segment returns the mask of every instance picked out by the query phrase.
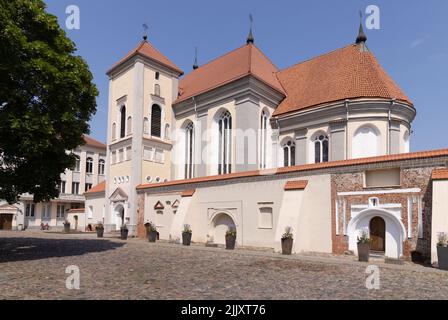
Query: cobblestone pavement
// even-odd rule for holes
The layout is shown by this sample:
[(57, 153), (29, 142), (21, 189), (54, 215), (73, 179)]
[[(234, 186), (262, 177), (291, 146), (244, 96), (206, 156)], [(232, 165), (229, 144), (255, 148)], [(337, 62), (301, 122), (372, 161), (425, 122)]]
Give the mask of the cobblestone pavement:
[[(94, 235), (67, 235), (36, 232), (0, 232), (0, 299), (339, 299), (448, 299), (448, 272), (420, 266), (380, 265), (380, 290), (368, 290), (365, 285), (367, 264), (350, 261), (345, 258), (330, 258), (295, 256), (287, 258), (268, 252), (241, 249), (230, 252), (219, 248), (206, 248), (202, 246), (185, 247), (163, 243), (152, 244), (136, 239), (126, 241), (110, 238), (96, 239)], [(68, 276), (65, 272), (68, 265), (77, 265), (80, 270), (80, 290), (67, 290), (65, 284)]]

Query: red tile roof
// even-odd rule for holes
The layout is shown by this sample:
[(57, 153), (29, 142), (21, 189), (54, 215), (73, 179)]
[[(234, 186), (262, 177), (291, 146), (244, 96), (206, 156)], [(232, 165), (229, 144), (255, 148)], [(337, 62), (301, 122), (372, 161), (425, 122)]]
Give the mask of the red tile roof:
[(173, 70), (182, 75), (183, 71), (158, 50), (150, 43), (147, 41), (141, 41), (138, 46), (131, 51), (123, 58), (112, 67), (106, 74), (109, 74), (117, 67), (131, 58), (139, 54), (143, 56), (153, 60)]
[(432, 173), (432, 179), (435, 180), (448, 180), (448, 169), (434, 169)]
[(211, 90), (241, 78), (250, 74), (280, 92), (284, 94), (284, 91), (276, 75), (278, 70), (274, 64), (253, 44), (248, 44), (236, 49), (205, 64), (185, 76), (179, 83), (179, 96), (175, 103), (180, 102), (192, 97)]
[(302, 190), (306, 188), (308, 183), (308, 181), (306, 180), (298, 180), (296, 181), (287, 181), (284, 187), (285, 192), (286, 191), (295, 190)]
[(100, 193), (105, 192), (106, 182), (104, 181), (93, 187), (88, 191), (84, 193), (84, 195), (88, 195), (96, 193)]
[(279, 71), (277, 75), (287, 95), (277, 108), (273, 115), (276, 116), (303, 109), (352, 98), (378, 98), (395, 99), (413, 105), (409, 99), (379, 64), (373, 54), (368, 51), (362, 51), (359, 46), (353, 44), (345, 47), (311, 59)]
[(186, 190), (182, 192), (181, 197), (192, 197), (196, 191), (197, 190), (193, 189), (191, 190)]
[(421, 151), (423, 152), (408, 153), (389, 155), (373, 157), (353, 159), (336, 161), (324, 163), (308, 164), (290, 167), (284, 167), (275, 169), (248, 171), (244, 172), (213, 176), (208, 176), (182, 180), (176, 180), (162, 183), (150, 184), (142, 184), (136, 187), (139, 190), (163, 187), (206, 182), (215, 181), (222, 181), (240, 178), (267, 175), (282, 174), (287, 173), (339, 167), (361, 165), (379, 163), (400, 161), (407, 160), (431, 158), (446, 156), (448, 156), (448, 149), (439, 149), (441, 150)]
[(84, 140), (86, 145), (95, 147), (105, 149), (107, 148), (106, 144), (103, 143), (99, 141), (94, 139), (91, 137), (87, 135), (84, 135)]

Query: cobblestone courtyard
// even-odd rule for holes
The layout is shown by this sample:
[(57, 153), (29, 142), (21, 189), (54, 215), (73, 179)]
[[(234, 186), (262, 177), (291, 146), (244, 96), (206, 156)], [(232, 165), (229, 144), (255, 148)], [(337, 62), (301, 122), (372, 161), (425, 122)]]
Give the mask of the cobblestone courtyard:
[[(351, 258), (340, 258), (304, 256), (283, 257), (267, 252), (242, 249), (231, 252), (218, 248), (207, 248), (198, 245), (189, 248), (165, 243), (150, 244), (145, 241), (133, 239), (126, 241), (110, 238), (96, 239), (95, 235), (75, 235), (47, 234), (39, 232), (0, 232), (0, 299), (430, 299), (448, 299), (448, 272), (420, 266), (378, 264), (380, 271), (380, 290), (368, 290), (365, 285), (367, 264), (353, 262)], [(77, 265), (80, 270), (80, 290), (67, 290), (65, 284), (67, 276), (65, 272), (68, 265)]]

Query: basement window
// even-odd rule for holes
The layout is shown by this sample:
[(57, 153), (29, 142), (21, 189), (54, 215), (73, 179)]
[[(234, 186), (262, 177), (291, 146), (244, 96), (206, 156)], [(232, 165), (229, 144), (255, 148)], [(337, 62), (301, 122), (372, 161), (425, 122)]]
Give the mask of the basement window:
[(394, 169), (389, 169), (371, 170), (365, 171), (364, 176), (364, 187), (366, 188), (393, 187), (397, 187), (401, 185), (400, 172), (400, 168), (392, 168)]

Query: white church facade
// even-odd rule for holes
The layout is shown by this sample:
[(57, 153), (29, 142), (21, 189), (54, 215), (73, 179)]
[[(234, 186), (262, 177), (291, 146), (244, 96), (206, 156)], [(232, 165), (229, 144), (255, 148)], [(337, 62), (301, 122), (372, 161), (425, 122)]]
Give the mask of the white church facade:
[(256, 46), (251, 32), (245, 45), (200, 66), (195, 62), (192, 72), (186, 74), (152, 45), (146, 38), (133, 50), (109, 70), (109, 93), (106, 180), (85, 194), (86, 204), (104, 222), (107, 231), (116, 230), (126, 223), (131, 235), (145, 237), (145, 222), (155, 222), (161, 239), (176, 241), (180, 238), (184, 224), (191, 224), (194, 242), (223, 243), (227, 228), (236, 227), (238, 245), (279, 249), (281, 236), (287, 226), (293, 227), (295, 252), (311, 251), (341, 254), (349, 250), (356, 252), (356, 240), (361, 231), (368, 229), (373, 240), (372, 249), (392, 258), (408, 258), (412, 255), (431, 256), (434, 262), (437, 232), (448, 232), (448, 171), (448, 149), (409, 154), (411, 125), (417, 113), (413, 103), (387, 74), (367, 47), (364, 33), (361, 27), (356, 42), (347, 46), (280, 70)]

